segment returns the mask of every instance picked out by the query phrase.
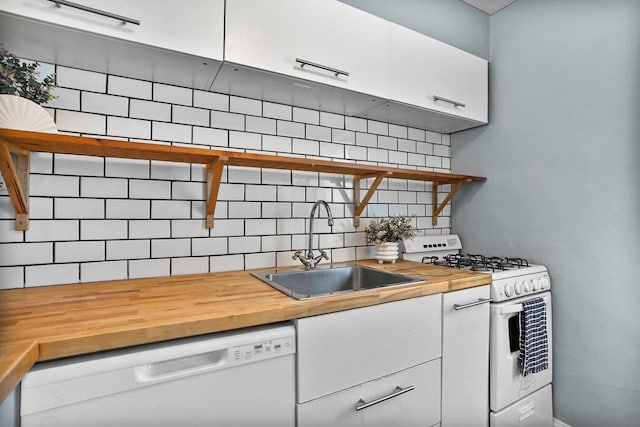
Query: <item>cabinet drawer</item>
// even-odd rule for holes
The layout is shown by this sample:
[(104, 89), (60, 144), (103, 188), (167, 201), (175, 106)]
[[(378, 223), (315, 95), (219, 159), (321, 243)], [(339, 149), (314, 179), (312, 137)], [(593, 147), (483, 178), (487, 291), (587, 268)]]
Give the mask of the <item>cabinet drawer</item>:
[[(297, 406), (298, 427), (355, 426), (410, 426), (423, 427), (435, 425), (440, 419), (440, 358), (430, 362), (336, 393)], [(369, 403), (396, 393), (396, 395), (373, 405), (357, 411), (355, 407), (364, 405), (363, 401)], [(408, 389), (413, 386), (413, 389), (399, 395), (399, 391)]]
[(441, 354), (441, 294), (432, 295), (296, 320), (298, 339), (298, 402), (302, 403), (356, 385), (438, 358)]
[[(183, 0), (178, 4), (169, 0), (72, 0), (72, 3), (104, 12), (104, 14), (91, 12), (64, 5), (57, 7), (54, 3), (47, 0), (17, 0), (3, 2), (2, 11), (51, 24), (142, 44), (212, 59), (223, 60), (223, 40), (224, 0)], [(123, 25), (121, 20), (106, 16), (108, 14), (129, 18), (139, 21), (139, 25), (128, 23)]]

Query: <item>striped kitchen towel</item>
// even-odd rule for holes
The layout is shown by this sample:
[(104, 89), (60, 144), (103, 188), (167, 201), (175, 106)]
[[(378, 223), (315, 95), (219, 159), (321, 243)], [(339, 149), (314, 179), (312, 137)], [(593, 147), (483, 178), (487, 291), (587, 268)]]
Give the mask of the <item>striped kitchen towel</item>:
[(549, 358), (548, 345), (547, 328), (545, 302), (543, 298), (538, 297), (523, 302), (523, 311), (520, 316), (520, 350), (519, 359), (522, 376), (527, 376), (548, 369), (548, 356)]

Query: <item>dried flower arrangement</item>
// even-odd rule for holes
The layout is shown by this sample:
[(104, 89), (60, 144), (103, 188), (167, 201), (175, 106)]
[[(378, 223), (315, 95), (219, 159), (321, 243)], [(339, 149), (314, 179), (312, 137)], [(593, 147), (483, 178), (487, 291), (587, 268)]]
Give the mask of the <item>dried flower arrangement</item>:
[(409, 217), (401, 215), (391, 216), (389, 218), (381, 219), (374, 218), (365, 229), (366, 239), (368, 243), (396, 242), (411, 238), (415, 235), (416, 231), (411, 222)]

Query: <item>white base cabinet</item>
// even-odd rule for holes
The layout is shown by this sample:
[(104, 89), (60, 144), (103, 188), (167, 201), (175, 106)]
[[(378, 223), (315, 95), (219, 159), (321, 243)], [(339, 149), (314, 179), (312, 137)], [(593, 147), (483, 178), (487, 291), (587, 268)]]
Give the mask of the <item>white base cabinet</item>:
[[(432, 425), (440, 420), (440, 358), (409, 369), (305, 403), (297, 405), (298, 427), (316, 427), (339, 426), (346, 427), (369, 426), (424, 427)], [(380, 401), (370, 406), (366, 404), (376, 402)]]
[(442, 355), (442, 427), (458, 427), (462, 426), (487, 427), (489, 419), (489, 302), (490, 292), (489, 285), (443, 294), (443, 315), (442, 324), (443, 330)]

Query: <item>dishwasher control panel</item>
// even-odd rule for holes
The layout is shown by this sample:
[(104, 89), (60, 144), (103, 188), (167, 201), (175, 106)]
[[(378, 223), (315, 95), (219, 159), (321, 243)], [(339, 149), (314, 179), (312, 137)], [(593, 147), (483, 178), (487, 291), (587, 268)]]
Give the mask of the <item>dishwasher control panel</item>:
[(266, 359), (295, 353), (295, 337), (284, 337), (269, 340), (261, 341), (235, 347), (229, 349), (230, 361), (231, 364), (236, 364)]

